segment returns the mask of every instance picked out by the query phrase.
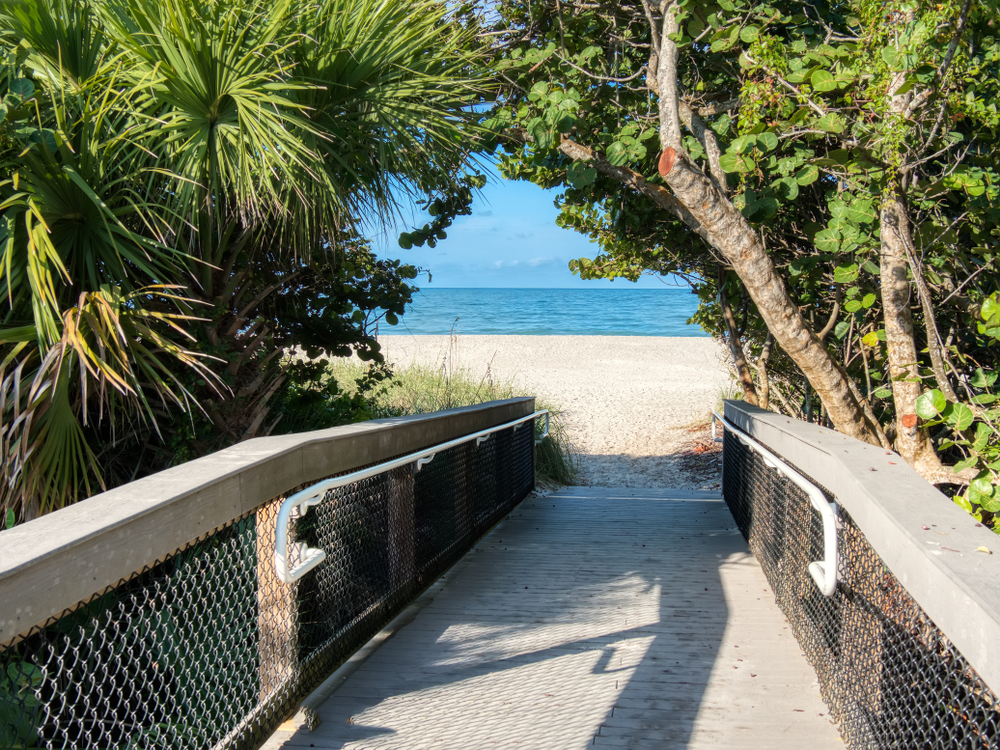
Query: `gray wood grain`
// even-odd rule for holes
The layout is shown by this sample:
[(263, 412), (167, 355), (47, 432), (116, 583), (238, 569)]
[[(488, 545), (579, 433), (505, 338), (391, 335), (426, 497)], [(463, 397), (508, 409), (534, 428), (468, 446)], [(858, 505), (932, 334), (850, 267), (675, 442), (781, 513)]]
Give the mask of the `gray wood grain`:
[(279, 730), (264, 748), (410, 749), (511, 747), (556, 750), (597, 746), (639, 748), (804, 748), (823, 750), (844, 747), (822, 704), (815, 678), (775, 603), (763, 575), (717, 495), (671, 491), (571, 488), (546, 497), (529, 498), (457, 565), (431, 602), (381, 646), (316, 710), (322, 722), (316, 730)]

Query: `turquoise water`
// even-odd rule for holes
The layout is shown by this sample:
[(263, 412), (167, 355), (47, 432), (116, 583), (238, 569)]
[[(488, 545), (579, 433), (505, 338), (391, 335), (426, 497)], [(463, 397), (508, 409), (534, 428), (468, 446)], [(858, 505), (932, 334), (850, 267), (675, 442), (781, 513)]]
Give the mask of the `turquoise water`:
[(417, 293), (397, 326), (380, 325), (381, 334), (445, 335), (454, 326), (457, 333), (469, 335), (596, 335), (698, 337), (707, 335), (697, 326), (685, 323), (697, 308), (698, 298), (686, 289), (637, 289), (633, 288), (573, 289), (478, 289), (426, 288)]

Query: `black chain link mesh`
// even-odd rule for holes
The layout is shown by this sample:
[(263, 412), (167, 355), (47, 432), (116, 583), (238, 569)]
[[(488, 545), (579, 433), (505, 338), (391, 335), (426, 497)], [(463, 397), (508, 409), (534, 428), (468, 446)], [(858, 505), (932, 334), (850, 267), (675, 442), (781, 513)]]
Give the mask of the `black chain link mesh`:
[(810, 562), (824, 559), (822, 520), (802, 491), (776, 470), (766, 466), (760, 455), (727, 430), (724, 445), (723, 495), (738, 525), (762, 567), (778, 602), (819, 679), (822, 694), (849, 748), (907, 750), (1000, 749), (1000, 717), (995, 696), (940, 629), (931, 620), (874, 551), (848, 513), (838, 506), (839, 569), (837, 590), (831, 598), (823, 597), (807, 570)]
[(280, 582), (274, 569), (274, 533), (281, 497), (214, 532), (0, 648), (0, 748), (99, 748), (103, 750), (190, 750), (213, 747), (257, 748), (312, 689), (384, 626), (526, 496), (534, 485), (533, 428), (531, 422), (495, 433), (479, 446), (473, 441), (440, 453), (418, 471), (412, 463), (327, 493), (322, 502), (295, 523), (292, 535), (328, 553), (325, 562), (292, 586)]

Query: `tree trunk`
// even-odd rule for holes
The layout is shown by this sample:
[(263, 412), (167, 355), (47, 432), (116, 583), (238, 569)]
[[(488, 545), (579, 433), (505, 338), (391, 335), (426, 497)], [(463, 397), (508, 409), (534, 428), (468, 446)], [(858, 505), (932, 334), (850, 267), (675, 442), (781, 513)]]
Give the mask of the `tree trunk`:
[(559, 148), (562, 153), (575, 160), (589, 163), (600, 173), (632, 187), (681, 220), (695, 233), (718, 250), (739, 276), (759, 310), (775, 340), (809, 378), (824, 404), (837, 430), (858, 439), (877, 444), (876, 428), (867, 421), (863, 408), (854, 397), (847, 376), (820, 341), (808, 327), (790, 298), (759, 238), (732, 203), (719, 193), (711, 181), (669, 147), (660, 160), (661, 172), (674, 192), (648, 182), (642, 175), (625, 166), (613, 165), (590, 148), (563, 135)]
[(725, 270), (720, 265), (719, 272), (719, 302), (727, 332), (726, 339), (744, 394), (745, 400), (752, 405), (760, 406), (758, 395), (749, 366), (746, 359), (741, 340), (733, 313), (724, 289)]
[(677, 199), (724, 258), (730, 263), (748, 291), (775, 340), (802, 371), (818, 394), (830, 418), (838, 431), (869, 443), (878, 444), (874, 428), (869, 424), (862, 407), (854, 397), (846, 374), (823, 344), (807, 325), (789, 296), (782, 280), (776, 271), (757, 234), (731, 202), (719, 193), (711, 181), (689, 162), (685, 155), (668, 146), (661, 156), (659, 170)]
[[(923, 391), (919, 370), (919, 357), (914, 337), (908, 271), (912, 245), (909, 216), (904, 200), (904, 185), (897, 179), (890, 194), (884, 199), (880, 213), (880, 273), (889, 370), (896, 416), (895, 448), (902, 458), (931, 483), (959, 482), (960, 478), (943, 466), (926, 429), (920, 427), (915, 404)], [(907, 73), (901, 72), (895, 75), (889, 87), (889, 113), (903, 123), (914, 93), (903, 91)], [(905, 157), (899, 166), (901, 172), (906, 166)], [(929, 341), (928, 346), (933, 348), (937, 342)], [(906, 18), (912, 21), (912, 10)], [(914, 274), (920, 273), (915, 266)]]
[(758, 374), (760, 407), (764, 409), (769, 409), (770, 382), (767, 368), (774, 341), (773, 333), (768, 332), (761, 354), (755, 366)]
[(908, 214), (898, 190), (883, 201), (880, 216), (881, 230), (880, 272), (889, 369), (896, 415), (896, 427), (895, 448), (902, 458), (930, 482), (941, 483), (959, 483), (963, 479), (942, 465), (927, 430), (920, 427), (916, 411), (916, 402), (924, 390), (919, 373), (919, 357), (914, 339), (908, 271), (907, 247), (911, 241)]

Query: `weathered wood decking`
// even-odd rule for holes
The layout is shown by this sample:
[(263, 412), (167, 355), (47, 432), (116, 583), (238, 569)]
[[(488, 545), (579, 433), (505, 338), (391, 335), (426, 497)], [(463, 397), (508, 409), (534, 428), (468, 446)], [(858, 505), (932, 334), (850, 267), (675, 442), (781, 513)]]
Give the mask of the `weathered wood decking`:
[(512, 747), (557, 750), (595, 746), (639, 748), (740, 748), (825, 750), (844, 747), (821, 700), (815, 678), (775, 603), (762, 573), (720, 499), (704, 492), (571, 488), (546, 497), (529, 498), (470, 553), (423, 601), (418, 615), (370, 655), (317, 710), (322, 722), (318, 728), (279, 731), (265, 747), (379, 749)]

